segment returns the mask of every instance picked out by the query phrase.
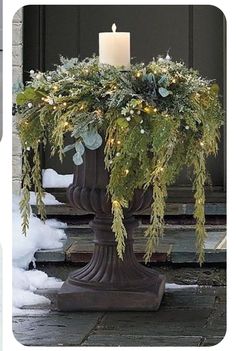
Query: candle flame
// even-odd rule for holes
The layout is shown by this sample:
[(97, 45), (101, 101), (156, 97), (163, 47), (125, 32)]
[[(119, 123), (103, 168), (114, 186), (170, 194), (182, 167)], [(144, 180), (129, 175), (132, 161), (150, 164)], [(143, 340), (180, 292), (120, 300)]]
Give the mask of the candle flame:
[(115, 23), (113, 23), (112, 27), (112, 31), (115, 32), (116, 32), (116, 30), (117, 28)]

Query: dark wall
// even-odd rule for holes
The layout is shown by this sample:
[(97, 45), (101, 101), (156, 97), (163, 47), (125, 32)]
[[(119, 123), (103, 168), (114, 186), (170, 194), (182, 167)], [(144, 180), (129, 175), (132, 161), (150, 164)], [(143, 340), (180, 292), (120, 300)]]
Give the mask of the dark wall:
[[(174, 60), (182, 60), (189, 66), (198, 69), (203, 76), (216, 80), (220, 87), (223, 103), (225, 94), (225, 20), (221, 11), (215, 7), (206, 5), (200, 6), (166, 5), (81, 5), (77, 6), (71, 5), (65, 6), (52, 5), (48, 6), (25, 6), (24, 11), (24, 76), (27, 80), (29, 69), (53, 69), (55, 63), (59, 63), (59, 54), (69, 57), (75, 57), (79, 55), (83, 58), (98, 52), (98, 33), (104, 31), (110, 31), (112, 23), (116, 23), (119, 31), (131, 31), (131, 56), (138, 61), (148, 62), (152, 57), (163, 54), (170, 50), (170, 54)], [(224, 186), (225, 172), (224, 161), (224, 137), (222, 129), (222, 138), (219, 153), (216, 159), (211, 158), (208, 162), (208, 168), (212, 176), (213, 184), (220, 187)], [(62, 167), (56, 159), (50, 159), (48, 149), (44, 156), (44, 167), (57, 169), (60, 173), (71, 173), (73, 167), (69, 154)], [(189, 185), (184, 171), (177, 181), (177, 185)]]

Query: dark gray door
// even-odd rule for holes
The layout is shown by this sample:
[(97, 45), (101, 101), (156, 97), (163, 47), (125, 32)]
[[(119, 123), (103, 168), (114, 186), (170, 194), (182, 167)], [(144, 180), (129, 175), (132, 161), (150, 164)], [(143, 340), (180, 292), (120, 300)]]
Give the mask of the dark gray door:
[[(214, 6), (150, 5), (101, 5), (63, 6), (54, 5), (50, 6), (28, 6), (24, 8), (24, 77), (27, 78), (30, 69), (53, 69), (55, 63), (59, 63), (59, 54), (68, 57), (75, 57), (79, 55), (83, 58), (98, 53), (98, 33), (104, 31), (110, 31), (112, 23), (116, 23), (118, 30), (131, 32), (131, 51), (134, 60), (147, 62), (159, 54), (164, 54), (169, 50), (170, 54), (174, 60), (182, 60), (189, 66), (198, 69), (203, 76), (216, 80), (220, 87), (223, 104), (225, 99), (225, 19), (223, 13)], [(225, 181), (225, 142), (223, 127), (219, 153), (216, 159), (208, 159), (208, 168), (211, 174), (215, 192), (224, 191)], [(61, 174), (72, 173), (73, 167), (70, 153), (66, 158), (62, 166), (57, 159), (49, 157), (49, 148), (43, 155), (43, 168), (53, 168)], [(175, 187), (188, 190), (190, 183), (186, 176), (186, 172), (182, 172), (177, 181)]]

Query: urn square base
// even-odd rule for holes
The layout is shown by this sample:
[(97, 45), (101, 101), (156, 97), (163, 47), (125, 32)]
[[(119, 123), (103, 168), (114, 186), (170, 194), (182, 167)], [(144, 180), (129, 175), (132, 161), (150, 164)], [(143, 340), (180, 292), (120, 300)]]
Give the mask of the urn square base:
[(159, 308), (165, 289), (165, 276), (159, 274), (152, 283), (145, 286), (145, 283), (142, 287), (141, 281), (139, 287), (135, 289), (118, 289), (104, 290), (99, 288), (93, 287), (75, 285), (71, 284), (67, 281), (64, 283), (58, 294), (58, 307), (60, 311), (74, 312), (77, 311), (155, 311)]

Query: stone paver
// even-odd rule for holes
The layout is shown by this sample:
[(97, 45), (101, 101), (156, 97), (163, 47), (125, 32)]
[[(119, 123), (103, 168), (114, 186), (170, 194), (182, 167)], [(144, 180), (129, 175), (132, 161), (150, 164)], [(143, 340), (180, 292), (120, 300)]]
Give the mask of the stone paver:
[(99, 313), (93, 312), (62, 313), (55, 311), (51, 311), (48, 315), (42, 316), (27, 316), (15, 317), (13, 320), (13, 331), (18, 341), (25, 345), (38, 346), (129, 346), (207, 346), (214, 345), (221, 341), (224, 336), (226, 327), (225, 314), (225, 287), (209, 287), (209, 286), (174, 289), (169, 287), (166, 292), (159, 311), (155, 312), (109, 312)]
[(95, 327), (102, 315), (101, 313), (74, 313), (68, 314), (52, 312), (44, 316), (29, 316), (15, 317), (13, 321), (13, 329), (15, 338), (24, 345), (31, 346), (73, 346), (80, 345), (85, 337)]

